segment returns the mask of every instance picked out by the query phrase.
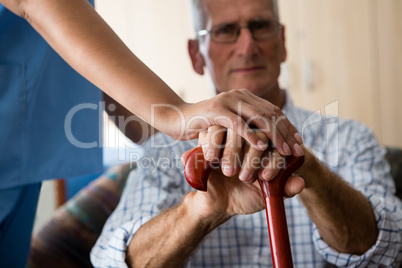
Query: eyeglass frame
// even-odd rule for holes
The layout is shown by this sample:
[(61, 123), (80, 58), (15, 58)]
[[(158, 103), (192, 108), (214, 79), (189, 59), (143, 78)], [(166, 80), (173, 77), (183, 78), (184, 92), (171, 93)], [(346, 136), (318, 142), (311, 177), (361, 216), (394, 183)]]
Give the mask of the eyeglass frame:
[[(237, 24), (238, 27), (236, 35), (233, 41), (216, 41), (213, 37), (213, 35), (211, 35), (211, 40), (216, 43), (225, 44), (230, 44), (235, 43), (238, 39), (240, 35), (242, 27), (243, 28), (247, 28), (250, 32), (254, 41), (263, 41), (268, 40), (272, 38), (277, 34), (279, 29), (283, 27), (281, 23), (279, 21), (275, 20), (253, 20), (248, 22), (246, 23), (248, 24), (244, 25)], [(254, 22), (258, 22), (259, 21), (269, 21), (274, 23), (276, 27), (275, 27), (277, 31), (273, 35), (266, 38), (261, 39), (254, 36), (254, 30), (250, 30), (250, 23)], [(214, 27), (225, 25), (226, 24), (221, 24), (219, 25), (213, 26), (210, 30), (204, 29), (197, 32), (197, 37), (202, 37), (212, 33), (211, 32), (214, 30)], [(234, 24), (236, 23), (227, 23), (227, 25)]]

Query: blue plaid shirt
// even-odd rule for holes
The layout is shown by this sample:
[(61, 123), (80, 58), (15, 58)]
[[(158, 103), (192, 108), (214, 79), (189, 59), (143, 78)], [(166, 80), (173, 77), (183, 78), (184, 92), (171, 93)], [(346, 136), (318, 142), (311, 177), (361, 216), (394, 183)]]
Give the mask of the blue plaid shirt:
[[(338, 174), (366, 196), (374, 211), (379, 231), (378, 239), (374, 246), (361, 256), (341, 253), (332, 248), (323, 240), (314, 224), (309, 217), (298, 197), (285, 200), (285, 206), (294, 265), (298, 267), (327, 267), (331, 264), (344, 267), (399, 267), (402, 261), (402, 202), (394, 196), (395, 188), (389, 173), (389, 166), (384, 158), (385, 150), (380, 146), (370, 130), (356, 121), (345, 120), (329, 115), (322, 116), (319, 112), (314, 113), (294, 107), (288, 96), (284, 112), (289, 119), (303, 136), (304, 142), (325, 165)], [(106, 223), (102, 233), (91, 253), (91, 259), (94, 267), (127, 267), (125, 260), (127, 248), (135, 232), (147, 221), (162, 211), (180, 202), (185, 194), (192, 190), (183, 176), (183, 167), (180, 161), (182, 153), (196, 146), (196, 142), (178, 142), (163, 134), (158, 134), (151, 139), (144, 148), (145, 154), (138, 163), (139, 168), (131, 173), (120, 202), (118, 206)], [(249, 215), (236, 216), (217, 228), (203, 240), (198, 249), (189, 259), (186, 267), (272, 267), (272, 264), (265, 211)]]

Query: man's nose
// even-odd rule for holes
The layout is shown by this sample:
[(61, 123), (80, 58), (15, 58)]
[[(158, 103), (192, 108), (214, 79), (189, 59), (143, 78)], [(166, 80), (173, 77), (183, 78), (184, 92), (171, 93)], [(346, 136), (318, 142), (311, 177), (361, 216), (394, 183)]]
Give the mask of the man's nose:
[(246, 55), (255, 53), (257, 50), (257, 45), (256, 41), (255, 41), (252, 33), (248, 27), (241, 27), (239, 30), (239, 35), (236, 44), (238, 48), (238, 52), (241, 54), (245, 54)]

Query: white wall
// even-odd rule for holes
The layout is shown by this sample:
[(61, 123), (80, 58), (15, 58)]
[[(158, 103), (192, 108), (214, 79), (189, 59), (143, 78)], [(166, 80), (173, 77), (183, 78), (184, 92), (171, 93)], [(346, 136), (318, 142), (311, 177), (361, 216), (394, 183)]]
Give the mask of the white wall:
[(159, 76), (186, 101), (193, 102), (212, 97), (214, 93), (212, 89), (208, 75), (201, 76), (195, 73), (192, 68), (190, 59), (187, 52), (187, 40), (194, 36), (193, 32), (189, 5), (187, 0), (143, 0), (139, 1), (131, 0), (96, 0), (95, 6), (97, 11), (106, 21), (133, 52), (138, 57)]

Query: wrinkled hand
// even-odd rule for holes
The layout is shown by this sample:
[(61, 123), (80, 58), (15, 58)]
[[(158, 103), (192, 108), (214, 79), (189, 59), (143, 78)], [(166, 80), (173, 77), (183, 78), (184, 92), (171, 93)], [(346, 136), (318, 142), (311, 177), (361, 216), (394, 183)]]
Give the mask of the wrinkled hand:
[[(225, 177), (218, 165), (218, 168), (212, 169), (208, 182), (208, 188), (207, 192), (197, 192), (198, 203), (197, 201), (198, 210), (206, 216), (213, 215), (231, 216), (241, 214), (251, 214), (264, 209), (264, 201), (259, 184), (256, 180), (252, 184), (242, 182), (237, 176), (229, 177)], [(304, 186), (304, 182), (302, 178), (297, 176), (291, 176), (287, 181), (285, 185), (285, 194), (287, 197), (291, 197), (301, 192)], [(182, 155), (182, 161), (185, 162), (190, 151), (188, 151)], [(280, 157), (279, 153), (275, 150), (273, 150), (273, 155), (277, 155), (274, 157)], [(275, 161), (272, 157), (271, 161)]]
[[(240, 214), (250, 214), (262, 210), (264, 207), (264, 202), (258, 182), (251, 184), (245, 184), (235, 177), (228, 178), (222, 174), (221, 170), (219, 168), (215, 169), (212, 169), (208, 180), (208, 188), (206, 192), (201, 191), (197, 191), (195, 197), (197, 200), (195, 203), (199, 212), (205, 216), (211, 216), (228, 217)], [(183, 158), (187, 156), (185, 154)]]

